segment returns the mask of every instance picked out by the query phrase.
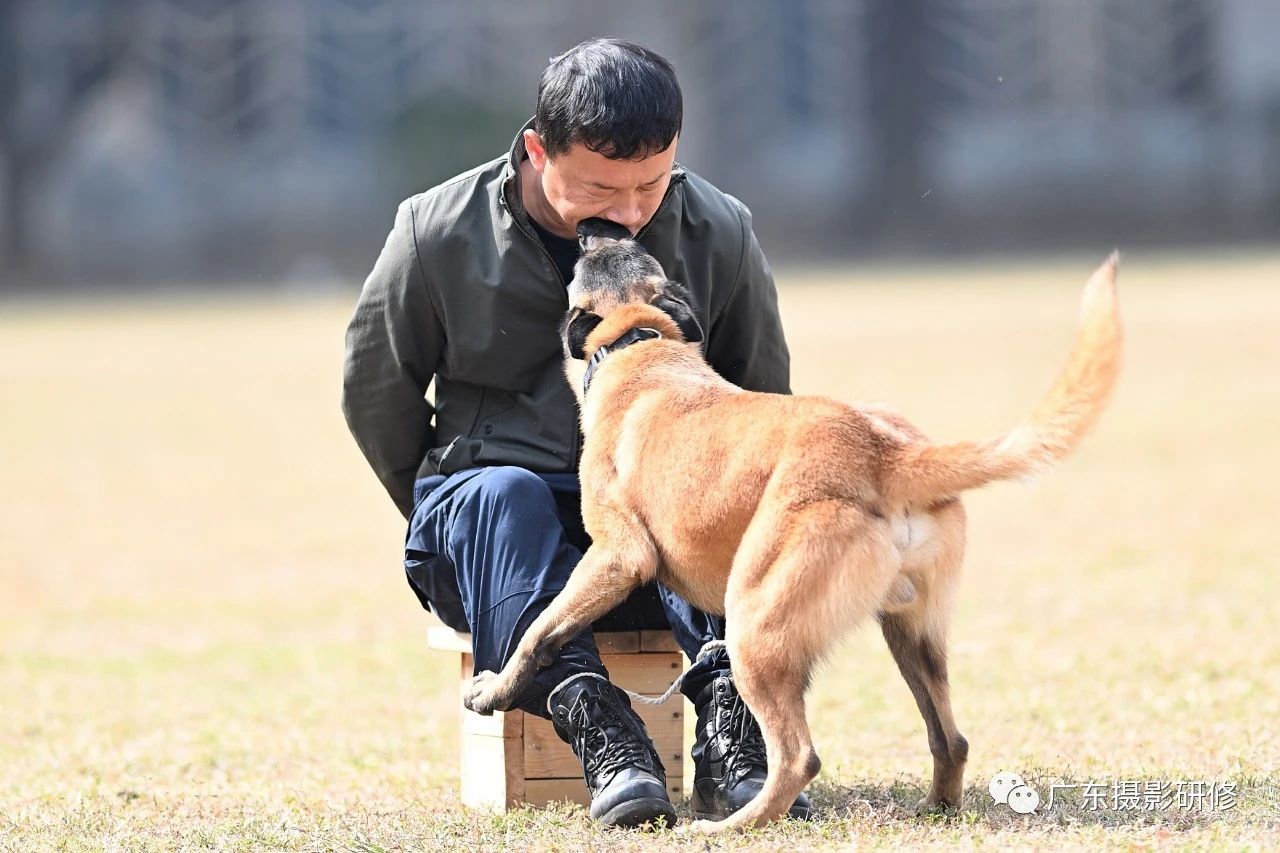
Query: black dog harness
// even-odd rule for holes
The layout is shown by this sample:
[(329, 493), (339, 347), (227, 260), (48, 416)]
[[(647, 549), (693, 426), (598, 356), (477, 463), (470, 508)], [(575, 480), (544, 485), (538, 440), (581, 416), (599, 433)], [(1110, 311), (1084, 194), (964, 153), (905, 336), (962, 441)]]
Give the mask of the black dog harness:
[(585, 396), (597, 368), (610, 353), (618, 351), (639, 342), (661, 338), (661, 334), (657, 330), (647, 327), (635, 327), (610, 344), (600, 346), (592, 355), (587, 365), (583, 380), (583, 392)]

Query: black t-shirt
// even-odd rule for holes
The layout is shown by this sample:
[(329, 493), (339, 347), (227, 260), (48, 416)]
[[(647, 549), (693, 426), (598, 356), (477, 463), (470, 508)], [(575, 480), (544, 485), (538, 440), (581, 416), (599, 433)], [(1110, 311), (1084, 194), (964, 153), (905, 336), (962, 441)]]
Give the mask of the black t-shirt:
[(528, 217), (542, 243), (549, 253), (563, 280), (563, 284), (567, 287), (573, 277), (573, 269), (580, 253), (580, 248), (577, 240), (563, 238), (553, 234), (541, 226), (533, 217)]

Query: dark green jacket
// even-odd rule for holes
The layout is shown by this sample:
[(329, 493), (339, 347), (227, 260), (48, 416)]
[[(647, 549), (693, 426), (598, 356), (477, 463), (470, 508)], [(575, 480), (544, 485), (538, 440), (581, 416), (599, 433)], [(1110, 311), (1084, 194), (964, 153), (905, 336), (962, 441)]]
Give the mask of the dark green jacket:
[[(365, 283), (347, 332), (342, 407), (357, 443), (403, 515), (411, 515), (414, 479), (478, 466), (513, 465), (539, 472), (576, 472), (581, 446), (576, 400), (564, 376), (559, 324), (567, 308), (566, 285), (532, 227), (519, 198), (518, 165), (525, 155), (521, 135), (509, 153), (403, 202), (382, 252)], [(689, 286), (705, 336), (709, 363), (728, 380), (747, 389), (789, 394), (789, 355), (780, 323), (772, 274), (753, 233), (747, 207), (678, 165), (661, 207), (637, 237), (672, 279)], [(425, 397), (434, 378), (434, 407)]]

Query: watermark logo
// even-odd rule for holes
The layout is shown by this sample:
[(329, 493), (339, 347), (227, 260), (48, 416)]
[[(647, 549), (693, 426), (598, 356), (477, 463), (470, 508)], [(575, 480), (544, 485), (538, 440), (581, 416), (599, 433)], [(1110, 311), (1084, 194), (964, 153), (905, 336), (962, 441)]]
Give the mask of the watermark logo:
[(1012, 810), (1020, 814), (1032, 814), (1040, 803), (1039, 794), (1026, 783), (1019, 774), (1002, 771), (993, 776), (989, 784), (989, 791), (995, 803), (1009, 805)]
[[(1046, 809), (1051, 809), (1061, 792), (1080, 791), (1080, 807), (1087, 811), (1226, 811), (1234, 809), (1238, 803), (1237, 785), (1230, 780), (1214, 781), (1190, 780), (1169, 781), (1161, 780), (1123, 780), (1113, 782), (1051, 783)], [(1017, 814), (1032, 814), (1040, 805), (1040, 795), (1017, 773), (1002, 771), (994, 775), (989, 784), (989, 791), (995, 804), (1006, 804)]]

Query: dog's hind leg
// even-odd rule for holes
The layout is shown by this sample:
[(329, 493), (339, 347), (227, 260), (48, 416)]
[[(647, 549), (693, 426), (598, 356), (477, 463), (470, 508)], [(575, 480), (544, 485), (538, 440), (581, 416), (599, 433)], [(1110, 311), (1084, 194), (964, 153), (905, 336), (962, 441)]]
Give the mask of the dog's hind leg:
[(786, 514), (783, 520), (756, 518), (735, 563), (726, 598), (726, 637), (731, 667), (738, 690), (760, 726), (766, 746), (768, 777), (758, 796), (740, 810), (719, 823), (697, 822), (692, 829), (707, 833), (754, 826), (786, 815), (795, 800), (821, 769), (806, 719), (805, 696), (813, 669), (843, 632), (862, 618), (872, 615), (893, 579), (896, 567), (891, 558), (892, 546), (885, 529), (879, 529), (858, 510), (838, 501), (823, 501)]
[(963, 775), (968, 752), (968, 743), (955, 726), (950, 702), (944, 642), (924, 631), (902, 613), (884, 614), (881, 620), (883, 632), (890, 649), (916, 701), (924, 720), (933, 761), (933, 775), (930, 790), (919, 806), (921, 810), (932, 807), (959, 808), (963, 791)]
[(648, 536), (637, 528), (627, 526), (607, 543), (598, 540), (589, 548), (571, 574), (567, 584), (530, 626), (501, 673), (483, 672), (473, 677), (463, 692), (464, 706), (477, 713), (486, 714), (513, 706), (541, 666), (548, 666), (566, 643), (620, 603), (636, 588), (654, 577), (657, 570), (656, 552)]
[(951, 707), (946, 654), (947, 630), (951, 595), (958, 575), (963, 545), (963, 512), (957, 501), (953, 506), (939, 511), (939, 534), (942, 538), (940, 554), (928, 571), (919, 575), (926, 580), (919, 600), (907, 609), (880, 615), (881, 628), (889, 648), (922, 714), (933, 759), (933, 776), (929, 792), (919, 805), (921, 811), (937, 807), (959, 809), (962, 800), (964, 771), (969, 745), (956, 726)]

